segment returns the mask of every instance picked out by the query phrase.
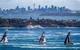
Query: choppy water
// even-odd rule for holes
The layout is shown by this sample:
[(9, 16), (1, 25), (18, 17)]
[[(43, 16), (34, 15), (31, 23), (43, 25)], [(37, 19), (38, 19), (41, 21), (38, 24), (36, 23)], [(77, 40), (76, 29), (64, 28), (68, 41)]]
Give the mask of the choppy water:
[[(26, 50), (24, 49), (29, 50), (27, 49), (33, 50), (31, 49), (36, 50), (42, 50), (40, 49), (45, 50), (51, 50), (49, 49), (54, 50), (52, 49), (59, 50), (68, 50), (66, 49), (73, 50), (80, 50), (80, 28), (36, 28), (30, 29), (23, 27), (0, 27), (0, 38), (1, 38), (5, 30), (8, 29), (8, 33), (7, 33), (9, 41), (7, 45), (6, 44), (6, 48), (1, 42), (0, 45), (0, 50), (4, 49), (2, 50), (6, 49), (7, 50), (11, 49), (15, 50), (13, 49), (19, 50), (17, 49), (22, 50)], [(66, 36), (69, 31), (71, 32), (72, 42), (73, 40), (74, 44), (73, 46), (68, 46), (64, 45), (64, 40)], [(45, 36), (47, 40), (47, 41), (46, 45), (40, 45), (38, 41), (40, 36), (43, 31), (45, 32)]]

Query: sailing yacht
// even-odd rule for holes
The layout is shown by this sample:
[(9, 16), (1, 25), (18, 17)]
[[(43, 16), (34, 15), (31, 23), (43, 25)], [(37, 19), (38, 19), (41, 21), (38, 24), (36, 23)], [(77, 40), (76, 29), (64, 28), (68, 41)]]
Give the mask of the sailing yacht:
[(72, 41), (70, 34), (70, 32), (69, 32), (65, 39), (64, 44), (67, 45), (72, 45), (73, 44)]
[(3, 37), (2, 37), (0, 42), (5, 43), (9, 42), (8, 41), (8, 39), (6, 33), (8, 32), (4, 32), (4, 33)]
[(43, 32), (39, 40), (40, 45), (41, 44), (45, 44), (46, 43), (46, 39), (44, 35), (44, 32)]
[(34, 28), (31, 22), (27, 25), (27, 28)]
[(44, 28), (42, 26), (38, 25), (32, 25), (31, 21), (27, 26), (27, 28)]

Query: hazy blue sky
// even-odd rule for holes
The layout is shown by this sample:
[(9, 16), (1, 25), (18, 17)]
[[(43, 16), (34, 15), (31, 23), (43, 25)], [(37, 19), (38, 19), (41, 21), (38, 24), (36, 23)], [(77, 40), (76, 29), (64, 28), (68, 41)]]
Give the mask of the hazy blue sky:
[[(51, 5), (58, 6), (62, 7), (60, 6), (65, 6), (70, 9), (75, 10), (80, 10), (80, 0), (34, 0), (36, 5), (35, 4), (36, 8), (38, 5), (45, 6), (46, 5), (50, 6)], [(21, 7), (23, 7), (27, 8), (28, 5), (32, 7), (33, 9), (33, 0), (0, 0), (0, 8), (6, 9), (5, 8), (7, 9), (14, 8), (18, 5)]]

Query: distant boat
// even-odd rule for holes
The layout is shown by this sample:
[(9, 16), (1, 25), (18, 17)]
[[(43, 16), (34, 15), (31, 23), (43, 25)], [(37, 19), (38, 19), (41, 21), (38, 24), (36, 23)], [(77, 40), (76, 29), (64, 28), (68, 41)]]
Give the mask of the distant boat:
[(0, 42), (5, 43), (9, 42), (8, 41), (8, 39), (6, 33), (8, 32), (4, 32), (4, 34), (1, 39)]
[(31, 22), (27, 25), (27, 28), (34, 28)]
[(40, 45), (41, 44), (45, 44), (46, 43), (46, 39), (44, 35), (44, 32), (43, 32), (39, 40)]
[(39, 25), (35, 25), (34, 28), (43, 28), (43, 27)]
[(39, 25), (35, 25), (33, 26), (31, 22), (27, 25), (27, 28), (43, 28), (43, 27)]
[(72, 45), (73, 44), (72, 41), (70, 34), (70, 32), (69, 32), (65, 39), (64, 44), (67, 45)]

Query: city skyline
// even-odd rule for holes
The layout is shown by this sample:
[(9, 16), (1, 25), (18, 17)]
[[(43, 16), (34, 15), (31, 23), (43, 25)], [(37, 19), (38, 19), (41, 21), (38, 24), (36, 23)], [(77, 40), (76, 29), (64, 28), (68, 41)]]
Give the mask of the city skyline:
[(78, 5), (80, 5), (80, 1), (78, 0), (67, 0), (69, 1), (65, 0), (58, 0), (60, 1), (56, 0), (44, 0), (46, 1), (42, 0), (27, 0), (29, 1), (25, 0), (0, 0), (0, 8), (3, 9), (9, 9), (16, 8), (16, 6), (23, 7), (27, 9), (28, 5), (29, 6), (32, 8), (35, 8), (33, 7), (38, 8), (39, 5), (41, 5), (41, 7), (45, 7), (43, 6), (48, 5), (49, 8), (51, 5), (52, 5), (60, 7), (64, 7), (64, 6), (70, 9), (75, 10), (80, 10), (80, 6)]

